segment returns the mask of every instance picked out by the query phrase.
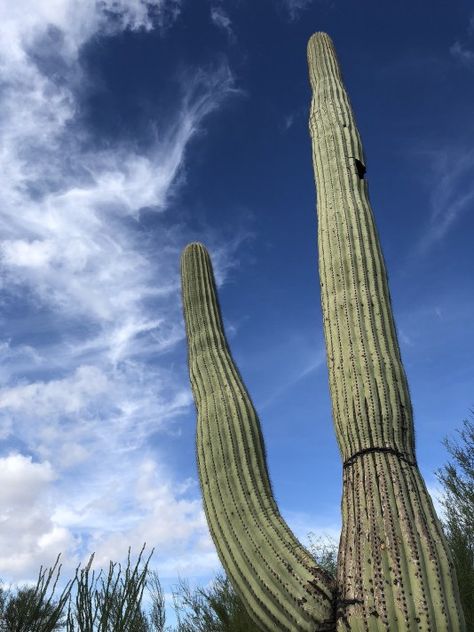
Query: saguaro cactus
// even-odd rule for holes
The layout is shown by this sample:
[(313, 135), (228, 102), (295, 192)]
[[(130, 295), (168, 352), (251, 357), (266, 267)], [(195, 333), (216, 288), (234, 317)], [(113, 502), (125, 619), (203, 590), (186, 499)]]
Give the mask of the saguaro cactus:
[(324, 324), (334, 423), (344, 467), (342, 508), (343, 520), (336, 582), (319, 569), (306, 549), (295, 538), (280, 515), (271, 490), (259, 420), (230, 354), (224, 333), (209, 254), (201, 243), (187, 245), (182, 257), (182, 281), (190, 377), (198, 412), (197, 454), (200, 479), (208, 525), (223, 566), (258, 627), (265, 631), (455, 632), (464, 630), (453, 566), (442, 531), (416, 463), (411, 402), (393, 320), (386, 273), (368, 196), (362, 147), (331, 40), (325, 33), (317, 33), (309, 40), (308, 57), (313, 97), (310, 121), (317, 188), (319, 263)]

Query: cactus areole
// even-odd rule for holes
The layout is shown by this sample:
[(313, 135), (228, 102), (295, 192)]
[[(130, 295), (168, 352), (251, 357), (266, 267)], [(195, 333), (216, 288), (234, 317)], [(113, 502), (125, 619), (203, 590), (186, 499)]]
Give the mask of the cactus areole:
[(197, 460), (205, 510), (210, 532), (227, 575), (258, 628), (265, 632), (389, 632), (456, 632), (465, 630), (453, 565), (442, 530), (416, 462), (412, 409), (393, 318), (385, 266), (369, 202), (362, 146), (331, 39), (324, 33), (315, 33), (308, 43), (309, 74), (313, 93), (310, 122), (317, 193), (319, 268), (322, 306), (334, 424), (343, 463), (342, 528), (336, 580), (319, 568), (309, 552), (302, 546), (281, 517), (271, 489), (259, 420), (230, 352), (224, 333), (210, 257), (202, 243), (188, 244), (182, 255), (182, 285), (190, 378), (197, 409)]

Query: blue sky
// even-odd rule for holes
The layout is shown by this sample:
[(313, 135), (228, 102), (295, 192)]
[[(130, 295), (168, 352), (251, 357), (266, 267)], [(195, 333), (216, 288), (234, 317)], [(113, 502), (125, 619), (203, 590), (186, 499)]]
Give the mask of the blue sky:
[(370, 193), (387, 265), (397, 327), (414, 406), (418, 460), (428, 486), (436, 494), (435, 471), (447, 461), (442, 438), (453, 434), (473, 406), (474, 134), (474, 13), (468, 3), (397, 3), (282, 0), (255, 2), (248, 0), (86, 0), (18, 0), (0, 7), (0, 163), (1, 332), (0, 343), (0, 576), (6, 583), (34, 580), (41, 564), (49, 566), (62, 551), (65, 577), (94, 550), (97, 567), (125, 560), (129, 544), (137, 555), (144, 541), (156, 550), (152, 562), (168, 594), (179, 575), (205, 586), (220, 568), (202, 509), (194, 449), (195, 415), (188, 379), (179, 280), (179, 258), (184, 245), (196, 239), (206, 244), (213, 259), (227, 334), (235, 357), (261, 419), (273, 487), (284, 518), (305, 543), (309, 531), (337, 536), (340, 526), (341, 464), (332, 427), (317, 274), (315, 194), (307, 120), (310, 100), (305, 43), (315, 30), (327, 31), (334, 40), (364, 144)]

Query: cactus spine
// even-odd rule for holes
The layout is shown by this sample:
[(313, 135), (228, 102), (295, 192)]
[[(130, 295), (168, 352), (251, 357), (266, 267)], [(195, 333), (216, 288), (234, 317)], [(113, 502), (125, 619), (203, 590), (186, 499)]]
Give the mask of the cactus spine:
[(394, 325), (385, 269), (368, 198), (362, 148), (331, 41), (327, 34), (317, 33), (309, 40), (308, 55), (313, 96), (310, 123), (318, 198), (318, 234), (322, 305), (335, 428), (344, 464), (342, 512), (343, 520), (336, 585), (315, 563), (282, 519), (272, 493), (259, 421), (230, 353), (224, 333), (210, 258), (205, 248), (196, 242), (187, 246), (182, 255), (183, 302), (188, 343), (189, 372), (198, 414), (196, 445), (199, 474), (208, 525), (223, 566), (257, 626), (264, 632), (343, 631), (461, 632), (464, 628), (454, 573), (446, 543), (416, 463), (411, 405)]

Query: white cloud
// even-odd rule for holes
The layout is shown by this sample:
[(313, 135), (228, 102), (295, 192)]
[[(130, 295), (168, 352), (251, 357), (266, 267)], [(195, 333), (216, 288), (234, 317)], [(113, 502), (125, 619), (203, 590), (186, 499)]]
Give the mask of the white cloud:
[(282, 0), (282, 4), (286, 11), (290, 20), (294, 21), (298, 20), (302, 12), (308, 8), (312, 4), (313, 0)]
[(422, 153), (432, 163), (430, 183), (432, 189), (430, 198), (431, 214), (429, 223), (418, 243), (417, 249), (419, 253), (424, 253), (436, 243), (444, 239), (450, 230), (474, 204), (474, 152), (470, 149), (466, 151), (457, 148)]
[[(185, 149), (204, 118), (218, 106), (224, 96), (232, 91), (232, 76), (227, 66), (223, 65), (210, 72), (198, 71), (187, 82), (180, 113), (170, 132), (147, 156), (139, 155), (120, 145), (107, 152), (81, 154), (78, 147), (71, 147), (69, 138), (56, 138), (59, 152), (68, 151), (87, 176), (78, 177), (58, 165), (53, 177), (61, 182), (49, 192), (44, 193), (40, 199), (25, 194), (24, 170), (21, 179), (0, 178), (5, 196), (1, 221), (5, 237), (0, 244), (3, 267), (13, 282), (27, 284), (42, 298), (69, 312), (84, 312), (98, 319), (116, 319), (118, 313), (129, 313), (137, 310), (141, 301), (157, 291), (152, 286), (152, 268), (149, 260), (143, 253), (142, 235), (123, 223), (128, 217), (137, 218), (140, 210), (145, 207), (162, 211), (166, 206), (178, 173), (183, 165)], [(15, 154), (19, 139), (13, 134), (10, 144), (4, 143), (5, 163), (17, 166), (19, 172), (23, 164)], [(33, 159), (28, 162), (29, 179), (36, 183), (46, 177), (43, 163)], [(45, 132), (45, 143), (58, 134), (56, 127), (50, 134)], [(47, 109), (51, 106), (45, 100), (43, 107)], [(23, 210), (18, 217), (18, 207)]]
[[(130, 461), (131, 468), (123, 471), (119, 478), (105, 468), (75, 481), (74, 493), (64, 494), (65, 485), (54, 485), (59, 475), (48, 461), (38, 462), (19, 454), (12, 453), (0, 459), (0, 536), (2, 580), (8, 579), (19, 583), (35, 581), (41, 564), (51, 565), (59, 552), (63, 552), (63, 580), (72, 577), (79, 561), (84, 565), (91, 551), (96, 551), (92, 568), (107, 568), (110, 560), (122, 560), (130, 545), (135, 555), (146, 541), (156, 549), (161, 577), (175, 577), (180, 573), (196, 575), (215, 571), (219, 564), (215, 548), (209, 535), (200, 499), (188, 497), (194, 491), (195, 481), (180, 482), (163, 466), (149, 456)], [(81, 543), (88, 546), (80, 548)]]
[(293, 125), (295, 120), (295, 115), (293, 114), (289, 114), (289, 115), (285, 117), (283, 126), (285, 131), (289, 130)]
[(29, 571), (34, 564), (38, 569), (45, 559), (55, 558), (60, 550), (69, 547), (73, 544), (73, 539), (68, 530), (57, 524), (51, 517), (51, 510), (54, 505), (52, 494), (52, 484), (57, 476), (49, 462), (36, 463), (32, 461), (31, 457), (12, 453), (0, 459), (0, 514), (1, 518), (0, 541), (0, 562), (3, 580), (6, 574), (18, 578), (27, 578), (24, 573)]
[(474, 68), (474, 51), (471, 50), (462, 45), (458, 40), (450, 48), (450, 52), (452, 56), (466, 66)]
[(3, 511), (6, 505), (8, 505), (13, 508), (29, 503), (33, 503), (43, 487), (54, 479), (54, 475), (50, 463), (45, 463), (41, 464), (32, 462), (31, 458), (18, 454), (12, 454), (5, 458), (1, 458), (0, 478), (1, 482), (0, 489), (0, 501)]
[(173, 374), (156, 366), (146, 366), (139, 362), (128, 361), (113, 369), (106, 363), (102, 369), (96, 366), (80, 366), (71, 376), (46, 382), (39, 380), (2, 389), (0, 393), (0, 426), (3, 438), (19, 438), (40, 456), (51, 461), (64, 470), (88, 464), (92, 469), (97, 458), (104, 460), (104, 452), (111, 461), (110, 472), (120, 466), (113, 462), (143, 447), (147, 438), (158, 432), (166, 432), (175, 418), (189, 409), (192, 402), (190, 391), (181, 384), (174, 384)]
[(51, 418), (51, 416), (68, 415), (79, 411), (94, 398), (107, 391), (107, 378), (98, 368), (91, 366), (83, 366), (78, 368), (73, 376), (60, 380), (53, 380), (47, 383), (37, 382), (0, 390), (0, 410), (5, 409), (41, 418)]
[[(0, 435), (4, 457), (0, 459), (0, 537), (2, 578), (17, 582), (36, 578), (40, 564), (51, 564), (61, 550), (64, 555), (66, 574), (95, 548), (98, 562), (123, 559), (130, 544), (137, 552), (145, 540), (167, 552), (163, 562), (170, 572), (190, 564), (197, 573), (216, 566), (216, 558), (203, 516), (199, 490), (173, 476), (164, 465), (165, 457), (148, 443), (156, 433), (176, 434), (175, 419), (193, 408), (188, 381), (161, 357), (183, 341), (178, 256), (191, 231), (172, 217), (152, 232), (142, 227), (143, 214), (163, 215), (185, 178), (185, 157), (190, 142), (203, 127), (203, 120), (235, 91), (232, 73), (224, 61), (212, 68), (191, 70), (184, 79), (181, 99), (174, 105), (175, 118), (166, 129), (156, 122), (158, 132), (153, 145), (143, 152), (119, 138), (105, 149), (97, 150), (77, 114), (80, 91), (94, 89), (81, 64), (81, 50), (91, 38), (139, 29), (166, 28), (178, 17), (180, 4), (177, 0), (83, 0), (22, 0), (0, 6), (0, 69), (2, 84), (0, 107), (0, 277), (5, 303), (13, 308), (7, 336), (0, 343)], [(235, 233), (227, 245), (209, 231), (208, 239), (219, 284), (235, 263), (235, 252), (245, 235)], [(19, 453), (9, 453), (11, 443)]]
[[(464, 45), (458, 40), (450, 47), (449, 51), (452, 57), (467, 67), (474, 68), (474, 51), (468, 48)], [(472, 36), (474, 33), (474, 12), (470, 17), (469, 23), (467, 28), (468, 36)]]
[[(189, 543), (195, 543), (201, 554), (215, 553), (213, 545), (208, 534), (207, 526), (200, 499), (189, 500), (186, 496), (189, 492), (190, 482), (186, 485), (173, 480), (172, 475), (154, 461), (146, 457), (136, 464), (137, 470), (133, 477), (125, 476), (112, 496), (105, 487), (103, 497), (94, 505), (81, 510), (80, 518), (83, 523), (103, 515), (111, 514), (121, 521), (114, 532), (104, 533), (96, 542), (96, 548), (99, 553), (96, 562), (99, 566), (107, 563), (109, 559), (115, 559), (130, 545), (135, 549), (139, 549), (144, 541), (151, 542), (160, 552), (160, 557), (165, 559), (171, 556), (170, 565), (182, 563), (190, 552)], [(133, 500), (134, 512), (124, 520), (121, 506), (129, 504)], [(104, 501), (107, 507), (107, 514), (104, 511)], [(191, 489), (195, 485), (191, 481)], [(111, 497), (115, 503), (110, 502)]]
[(225, 32), (231, 42), (235, 41), (235, 34), (232, 27), (232, 22), (228, 15), (222, 7), (217, 6), (213, 6), (210, 11), (211, 19), (214, 24), (219, 28)]

